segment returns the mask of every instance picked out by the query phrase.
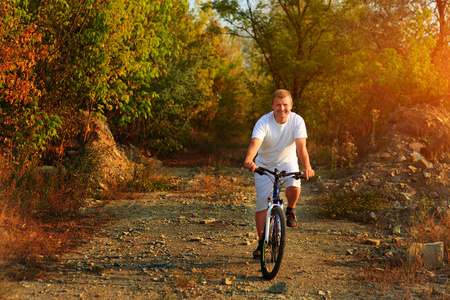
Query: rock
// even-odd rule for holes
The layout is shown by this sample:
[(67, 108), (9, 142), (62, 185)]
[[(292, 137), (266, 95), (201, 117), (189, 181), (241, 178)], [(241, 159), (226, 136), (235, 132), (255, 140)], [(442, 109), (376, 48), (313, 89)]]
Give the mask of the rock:
[(331, 294), (331, 292), (329, 291), (324, 291), (320, 290), (319, 292), (318, 290), (318, 295), (324, 297), (330, 296)]
[(383, 159), (387, 159), (391, 158), (391, 156), (388, 152), (384, 152), (380, 154), (380, 158)]
[(278, 283), (273, 285), (269, 288), (269, 292), (275, 294), (279, 294), (286, 293), (288, 289), (287, 288), (287, 284), (284, 282), (280, 282)]
[(426, 147), (425, 145), (419, 142), (410, 142), (412, 143), (408, 143), (410, 144), (408, 145), (411, 150), (417, 153), (421, 153), (420, 152), (421, 149)]
[(444, 259), (444, 247), (443, 242), (436, 242), (434, 243), (428, 243), (424, 244), (423, 262), (425, 267), (435, 268), (440, 267), (443, 265)]
[(394, 244), (401, 244), (403, 240), (403, 238), (401, 237), (394, 237), (392, 241)]
[(365, 242), (366, 243), (364, 244), (375, 245), (377, 246), (381, 244), (381, 241), (377, 239), (366, 239)]
[(346, 251), (346, 255), (354, 255), (356, 253), (357, 249), (353, 248), (351, 249), (347, 249)]
[(412, 263), (416, 261), (421, 261), (422, 259), (422, 257), (424, 245), (420, 243), (412, 243), (410, 247), (407, 250), (407, 259), (409, 263)]
[(363, 185), (362, 184), (354, 183), (352, 187), (351, 186), (351, 190), (355, 193), (357, 193), (361, 192), (361, 191), (363, 187)]
[(414, 162), (415, 162), (419, 161), (423, 159), (423, 157), (420, 153), (416, 152), (412, 152), (411, 155), (412, 158)]
[(366, 213), (365, 211), (364, 217), (365, 215), (365, 220), (369, 221), (370, 222), (375, 221), (379, 220), (378, 219), (375, 213), (371, 211), (367, 211)]
[(193, 237), (189, 239), (189, 241), (194, 242), (203, 242), (203, 238), (199, 237)]
[(209, 224), (214, 223), (217, 221), (213, 218), (209, 218), (211, 219), (206, 219), (201, 221), (200, 223), (203, 224)]
[(400, 199), (404, 201), (410, 201), (412, 199), (412, 195), (408, 193), (402, 193), (404, 192), (400, 193)]
[(401, 182), (401, 178), (399, 176), (395, 176), (392, 178), (392, 182), (396, 183), (400, 183)]
[(36, 171), (45, 174), (52, 174), (52, 175), (57, 173), (58, 172), (58, 168), (53, 166), (41, 166), (36, 169)]
[(400, 153), (396, 156), (396, 157), (394, 161), (394, 162), (399, 163), (400, 163), (407, 160), (405, 156)]
[(221, 284), (222, 283), (224, 285), (232, 285), (232, 280), (229, 278), (222, 278)]
[(408, 169), (413, 172), (416, 172), (417, 170), (417, 168), (413, 166), (408, 166)]
[(379, 186), (383, 183), (382, 182), (380, 179), (376, 178), (372, 178), (371, 180), (370, 178), (369, 185), (374, 186)]
[(424, 244), (420, 243), (414, 243), (408, 248), (407, 253), (407, 257), (409, 262), (414, 262), (414, 261), (423, 263), (424, 267), (433, 268), (442, 267), (444, 260), (444, 249), (443, 242), (436, 242), (434, 243), (428, 243)]
[(442, 285), (446, 286), (448, 283), (448, 278), (446, 277), (439, 277), (441, 278), (437, 278), (436, 283)]
[(429, 162), (425, 159), (423, 158), (413, 163), (412, 166), (416, 168), (424, 170), (433, 166), (432, 163)]
[(398, 225), (394, 226), (394, 227), (392, 231), (392, 234), (395, 235), (400, 235), (401, 233), (401, 225)]
[[(98, 166), (95, 173), (93, 175), (93, 181), (104, 187), (103, 189), (108, 190), (110, 184), (120, 181), (132, 178), (135, 170), (134, 164), (127, 158), (123, 151), (120, 151), (106, 122), (97, 118), (92, 121), (94, 130), (87, 143), (86, 148), (93, 152), (96, 157)], [(84, 117), (88, 118), (87, 112)]]
[(135, 161), (136, 163), (141, 164), (152, 167), (153, 168), (160, 168), (163, 166), (162, 161), (152, 158), (150, 158), (142, 155), (135, 159)]

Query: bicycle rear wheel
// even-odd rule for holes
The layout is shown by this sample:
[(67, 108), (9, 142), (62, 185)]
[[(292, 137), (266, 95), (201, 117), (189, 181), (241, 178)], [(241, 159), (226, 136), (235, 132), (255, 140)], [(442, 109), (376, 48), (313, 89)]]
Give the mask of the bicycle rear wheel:
[(261, 268), (264, 278), (269, 280), (274, 278), (277, 274), (279, 270), (283, 258), (285, 243), (285, 238), (286, 224), (284, 212), (280, 206), (274, 206), (271, 213), (269, 227), (265, 229), (269, 231), (269, 239), (268, 243), (264, 240), (262, 252), (260, 260), (261, 264)]

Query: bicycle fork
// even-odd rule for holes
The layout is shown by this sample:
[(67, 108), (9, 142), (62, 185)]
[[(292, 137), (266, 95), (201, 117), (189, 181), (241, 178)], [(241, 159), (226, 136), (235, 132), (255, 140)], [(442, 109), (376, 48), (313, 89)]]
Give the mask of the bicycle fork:
[[(269, 206), (267, 211), (265, 228), (264, 235), (265, 233), (264, 239), (266, 243), (270, 243), (269, 237), (270, 235), (270, 229), (269, 231), (271, 218), (273, 208), (277, 206), (281, 207), (282, 211), (283, 209), (283, 202), (282, 200), (278, 198), (274, 199), (269, 198)], [(278, 222), (274, 222), (277, 224), (278, 224)]]
[[(266, 244), (270, 242), (269, 239), (270, 233), (269, 231), (272, 212), (273, 208), (277, 206), (280, 206), (283, 211), (283, 200), (279, 198), (280, 189), (280, 185), (279, 183), (276, 179), (273, 186), (273, 196), (268, 198), (269, 206), (267, 211), (265, 229), (265, 234), (264, 239), (266, 243)], [(278, 222), (275, 223), (278, 224)]]

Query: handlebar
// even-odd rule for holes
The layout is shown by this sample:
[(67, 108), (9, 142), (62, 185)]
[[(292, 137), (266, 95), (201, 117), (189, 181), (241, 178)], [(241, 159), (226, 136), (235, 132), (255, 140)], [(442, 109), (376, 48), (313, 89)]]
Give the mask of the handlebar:
[(266, 175), (266, 173), (268, 173), (274, 176), (279, 179), (289, 177), (291, 176), (296, 179), (306, 179), (304, 172), (291, 172), (287, 173), (286, 171), (280, 171), (275, 168), (273, 171), (259, 166), (256, 166), (256, 168), (254, 171), (254, 172), (259, 174), (260, 175)]

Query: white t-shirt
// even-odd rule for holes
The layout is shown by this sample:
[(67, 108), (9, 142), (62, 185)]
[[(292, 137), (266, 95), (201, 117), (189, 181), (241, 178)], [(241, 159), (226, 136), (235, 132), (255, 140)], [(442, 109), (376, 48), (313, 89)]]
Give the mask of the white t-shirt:
[(283, 124), (278, 124), (275, 119), (273, 111), (260, 118), (253, 129), (252, 138), (256, 138), (261, 139), (262, 143), (255, 161), (257, 165), (272, 167), (287, 163), (298, 163), (298, 160), (296, 150), (295, 139), (300, 138), (307, 138), (306, 126), (302, 117), (293, 112), (289, 113), (287, 121)]

